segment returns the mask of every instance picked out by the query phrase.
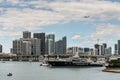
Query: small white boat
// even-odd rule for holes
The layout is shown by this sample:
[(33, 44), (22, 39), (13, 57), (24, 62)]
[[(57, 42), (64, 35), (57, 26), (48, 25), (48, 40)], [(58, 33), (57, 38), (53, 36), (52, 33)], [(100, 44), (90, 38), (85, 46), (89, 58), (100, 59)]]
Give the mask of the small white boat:
[(48, 66), (48, 64), (40, 64), (40, 66)]
[(12, 73), (8, 73), (10, 74), (7, 74), (7, 76), (12, 76)]
[(39, 65), (41, 66), (48, 66), (48, 64), (45, 60), (42, 62), (43, 63)]
[(48, 64), (42, 64), (42, 66), (48, 66)]

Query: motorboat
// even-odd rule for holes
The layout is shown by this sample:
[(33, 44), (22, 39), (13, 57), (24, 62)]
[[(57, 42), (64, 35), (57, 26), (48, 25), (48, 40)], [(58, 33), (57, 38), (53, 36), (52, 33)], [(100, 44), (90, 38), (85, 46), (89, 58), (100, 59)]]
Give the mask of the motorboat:
[(12, 73), (8, 73), (7, 76), (12, 76)]

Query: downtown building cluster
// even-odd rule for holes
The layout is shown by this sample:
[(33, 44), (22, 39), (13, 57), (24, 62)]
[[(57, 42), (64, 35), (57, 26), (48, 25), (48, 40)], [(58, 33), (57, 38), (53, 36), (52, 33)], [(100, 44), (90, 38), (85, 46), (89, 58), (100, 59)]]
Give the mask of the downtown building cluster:
[(105, 43), (101, 44), (103, 45), (97, 44), (96, 45), (95, 43), (94, 48), (89, 48), (75, 47), (70, 47), (67, 49), (67, 53), (70, 54), (75, 55), (75, 53), (78, 53), (80, 55), (97, 55), (102, 56), (100, 55), (105, 56), (111, 56), (112, 54), (112, 48), (111, 47), (107, 47), (107, 44)]
[(96, 44), (94, 45), (95, 51), (95, 55), (100, 55), (107, 56), (111, 56), (112, 54), (112, 48), (111, 47), (107, 47), (107, 44), (105, 43), (101, 44), (103, 45)]
[(23, 38), (21, 38), (17, 40), (13, 40), (13, 44), (11, 50), (11, 52), (18, 55), (27, 56), (37, 56), (44, 55), (48, 54), (46, 55), (57, 54), (66, 54), (66, 51), (67, 41), (66, 37), (64, 37), (60, 40), (59, 41), (55, 41), (55, 36), (56, 35), (52, 34), (45, 35), (45, 33), (33, 33), (33, 39), (31, 36), (31, 32), (27, 31), (24, 31), (23, 34)]
[(70, 47), (67, 49), (67, 53), (70, 54), (75, 55), (77, 52), (80, 56), (81, 54), (88, 55), (93, 55), (94, 54), (94, 50), (92, 48), (88, 48), (76, 47)]
[[(75, 55), (76, 53), (80, 54), (89, 55), (95, 55), (110, 56), (112, 55), (112, 51), (112, 47), (107, 47), (107, 43), (99, 44), (98, 43), (94, 45), (94, 48), (90, 48), (86, 47), (87, 48), (77, 47), (71, 47), (67, 48), (67, 38), (65, 37), (64, 36), (61, 40), (55, 41), (55, 34), (50, 34), (46, 35), (45, 33), (33, 33), (33, 37), (31, 37), (31, 32), (27, 31), (24, 31), (23, 33), (23, 37), (19, 39), (15, 40), (13, 40), (12, 48), (11, 49), (11, 53), (24, 56), (29, 56), (33, 55), (34, 56), (47, 55), (62, 54), (70, 54)], [(117, 42), (114, 47), (114, 51), (113, 53), (119, 55), (120, 55), (120, 40), (118, 40), (118, 44)], [(2, 52), (2, 45), (0, 45), (0, 52)]]

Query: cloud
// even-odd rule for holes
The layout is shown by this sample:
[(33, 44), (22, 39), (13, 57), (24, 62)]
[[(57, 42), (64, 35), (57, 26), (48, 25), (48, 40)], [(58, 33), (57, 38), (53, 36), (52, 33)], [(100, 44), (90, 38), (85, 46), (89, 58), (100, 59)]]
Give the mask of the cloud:
[[(5, 14), (1, 16), (0, 17), (0, 21), (1, 25), (0, 23), (1, 27), (1, 31), (5, 31), (6, 33), (10, 32), (14, 32), (27, 30), (31, 31), (40, 30), (42, 27), (43, 26), (54, 24), (60, 23), (58, 22), (61, 21), (64, 17), (60, 15), (57, 13), (47, 11), (37, 10), (33, 10), (28, 8), (26, 9), (21, 10), (23, 11), (16, 9), (10, 9), (12, 8), (8, 9), (7, 10), (6, 14)], [(0, 35), (0, 36), (4, 36), (5, 35)], [(13, 36), (12, 34), (11, 36)]]
[[(0, 22), (1, 30), (0, 32), (5, 31), (6, 34), (11, 32), (12, 34), (9, 36), (14, 36), (14, 32), (15, 33), (19, 31), (27, 30), (32, 31), (39, 30), (44, 26), (55, 24), (65, 23), (73, 21), (94, 21), (92, 22), (96, 21), (96, 18), (98, 21), (111, 20), (120, 20), (120, 3), (115, 2), (113, 3), (109, 1), (99, 0), (62, 0), (54, 0), (50, 1), (46, 0), (28, 0), (30, 1), (22, 0), (5, 0), (7, 1), (2, 0), (1, 2), (0, 13)], [(84, 16), (88, 16), (87, 18)], [(2, 36), (1, 34), (0, 36)]]
[[(31, 31), (35, 32), (37, 29), (37, 31), (41, 30), (45, 26), (56, 24), (71, 23), (72, 21), (76, 21), (80, 22), (80, 21), (96, 23), (96, 22), (100, 23), (106, 21), (114, 20), (115, 22), (119, 22), (120, 20), (120, 3), (118, 2), (114, 2), (102, 0), (0, 0), (0, 37), (4, 37), (8, 39), (8, 38), (12, 38), (18, 35), (21, 35), (22, 31), (28, 30)], [(114, 23), (112, 24), (106, 24), (98, 26), (99, 25), (94, 25), (97, 27), (95, 32), (92, 33), (90, 37), (88, 37), (84, 38), (79, 35), (75, 35), (71, 38), (74, 40), (82, 39), (83, 41), (79, 42), (81, 46), (82, 44), (88, 46), (88, 44), (92, 45), (95, 43), (96, 43), (97, 38), (105, 38), (108, 36), (119, 36), (120, 31), (119, 31), (120, 29), (118, 25), (114, 25)], [(74, 25), (73, 27), (75, 27)], [(93, 40), (94, 38), (94, 42)], [(89, 17), (86, 17), (87, 16)]]
[(118, 25), (108, 24), (103, 24), (105, 25), (101, 25), (96, 28), (96, 32), (95, 32), (91, 34), (91, 38), (95, 39), (99, 39), (108, 37), (112, 38), (110, 37), (117, 36), (118, 38), (120, 31), (120, 27)]
[(55, 32), (47, 32), (46, 35), (53, 34), (55, 34)]
[(21, 31), (15, 32), (7, 31), (9, 32), (4, 31), (0, 31), (0, 37), (2, 38), (7, 37), (5, 38), (9, 38), (17, 36), (21, 34)]
[(111, 19), (119, 19), (120, 16), (119, 15), (120, 11), (119, 6), (120, 8), (120, 3), (114, 3), (106, 1), (102, 1), (94, 0), (90, 1), (84, 0), (86, 1), (74, 2), (76, 1), (72, 2), (65, 2), (67, 3), (63, 2), (54, 2), (47, 5), (50, 7), (55, 11), (59, 12), (60, 14), (65, 16), (66, 18), (66, 20), (81, 20), (83, 21), (87, 19), (85, 18), (83, 17), (86, 16), (90, 16), (88, 19), (89, 20), (99, 18), (102, 20)]
[(73, 37), (72, 35), (72, 40), (79, 40), (81, 36), (79, 35), (74, 35)]

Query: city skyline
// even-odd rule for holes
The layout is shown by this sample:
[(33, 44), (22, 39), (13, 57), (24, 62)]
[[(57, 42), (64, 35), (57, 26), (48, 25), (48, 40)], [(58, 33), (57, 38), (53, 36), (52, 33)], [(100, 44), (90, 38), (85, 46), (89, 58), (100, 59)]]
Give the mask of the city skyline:
[(119, 24), (120, 18), (120, 11), (119, 6), (120, 8), (120, 2), (117, 0), (68, 0), (28, 0), (0, 0), (0, 29), (1, 27), (0, 34), (0, 42), (3, 46), (3, 52), (9, 52), (11, 47), (12, 47), (12, 41), (21, 37), (22, 37), (22, 32), (27, 30), (33, 33), (40, 33), (44, 32), (48, 34), (53, 32), (56, 36), (56, 40), (58, 40), (62, 38), (60, 37), (67, 36), (67, 42), (68, 47), (73, 46), (88, 47), (92, 47), (92, 49), (97, 42), (97, 39), (101, 39), (100, 40), (99, 44), (106, 43), (113, 48), (115, 43), (117, 43), (117, 40), (120, 40), (120, 34), (119, 36), (120, 30), (119, 32), (120, 26), (120, 22)]
[[(65, 35), (61, 40), (55, 41), (55, 35), (53, 34), (45, 35), (45, 33), (33, 33), (33, 37), (31, 37), (31, 32), (29, 31), (24, 31), (23, 33), (23, 37), (19, 38), (20, 39), (13, 40), (12, 47), (10, 50), (11, 50), (11, 53), (18, 55), (27, 56), (31, 56), (29, 55), (36, 56), (44, 55), (49, 54), (47, 55), (56, 54), (66, 54), (67, 52), (67, 47), (66, 49), (67, 45), (67, 39)], [(2, 51), (2, 46), (1, 49)]]

